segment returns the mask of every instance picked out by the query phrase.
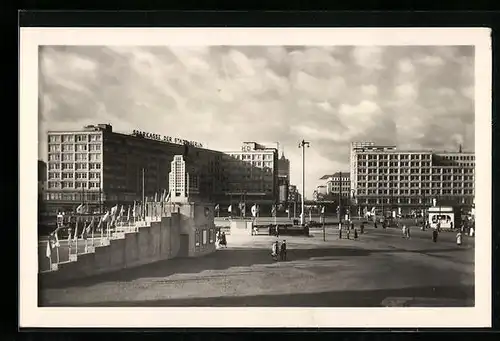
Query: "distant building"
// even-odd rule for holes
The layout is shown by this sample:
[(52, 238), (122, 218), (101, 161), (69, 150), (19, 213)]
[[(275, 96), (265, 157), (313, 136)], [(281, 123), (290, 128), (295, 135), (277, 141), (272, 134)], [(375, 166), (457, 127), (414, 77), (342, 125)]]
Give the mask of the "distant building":
[(452, 205), (471, 206), (474, 199), (474, 181), (475, 159), (474, 153), (462, 151), (460, 147), (458, 152), (444, 152), (413, 150), (399, 150), (394, 146), (381, 146), (371, 142), (351, 143), (351, 171), (350, 176), (351, 186), (355, 191), (358, 204), (367, 208), (392, 206), (411, 209), (430, 206), (433, 198), (437, 198), (438, 205)]
[(255, 203), (260, 205), (262, 212), (268, 211), (273, 204), (278, 200), (279, 196), (278, 167), (278, 153), (277, 148), (267, 146), (254, 142), (244, 142), (240, 151), (226, 151), (223, 160), (224, 175), (226, 176), (225, 189), (226, 194), (232, 203), (243, 201), (247, 203)]
[(346, 197), (350, 197), (351, 192), (351, 188), (350, 173), (348, 172), (336, 172), (328, 178), (327, 183), (326, 193), (335, 197), (337, 196)]

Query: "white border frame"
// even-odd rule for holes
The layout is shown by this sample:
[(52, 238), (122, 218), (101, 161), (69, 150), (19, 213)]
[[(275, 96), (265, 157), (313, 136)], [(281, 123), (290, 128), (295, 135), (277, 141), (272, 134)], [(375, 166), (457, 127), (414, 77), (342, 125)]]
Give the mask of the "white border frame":
[[(19, 319), (21, 327), (269, 327), (362, 327), (403, 327), (491, 327), (491, 103), (492, 61), (490, 29), (484, 28), (355, 28), (349, 29), (301, 28), (111, 28), (21, 28), (20, 37), (20, 179), (20, 278)], [(475, 260), (475, 308), (470, 308), (274, 308), (44, 308), (37, 307), (37, 223), (36, 184), (38, 152), (37, 148), (38, 126), (38, 46), (43, 45), (177, 45), (181, 46), (208, 45), (475, 45), (475, 107), (476, 203), (477, 225), (482, 227), (476, 237)]]

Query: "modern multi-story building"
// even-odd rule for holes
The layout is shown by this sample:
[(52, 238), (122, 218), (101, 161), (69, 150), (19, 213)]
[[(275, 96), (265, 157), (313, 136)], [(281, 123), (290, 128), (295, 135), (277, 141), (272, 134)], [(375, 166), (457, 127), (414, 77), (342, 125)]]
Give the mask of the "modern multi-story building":
[(259, 204), (261, 208), (261, 212), (265, 212), (267, 206), (271, 207), (277, 200), (279, 194), (278, 179), (278, 164), (277, 149), (275, 148), (264, 146), (255, 142), (244, 142), (240, 151), (225, 152), (226, 155), (222, 158), (223, 166), (223, 172), (226, 178), (225, 191), (230, 203), (242, 201)]
[(394, 146), (381, 146), (371, 142), (351, 144), (351, 169), (350, 176), (351, 186), (354, 190), (357, 204), (364, 208), (379, 207), (395, 207), (412, 209), (418, 207), (423, 207), (432, 205), (432, 199), (436, 199), (439, 205), (450, 205), (471, 206), (474, 199), (474, 180), (475, 158), (472, 152), (462, 152), (461, 147), (458, 152), (444, 152), (409, 150), (399, 150)]
[(38, 160), (38, 209), (40, 213), (44, 210), (44, 204), (45, 200), (44, 196), (47, 180), (47, 163), (42, 160)]
[(175, 155), (182, 155), (189, 176), (198, 181), (197, 188), (199, 199), (224, 205), (243, 200), (271, 206), (278, 198), (277, 164), (277, 149), (263, 146), (253, 142), (244, 143), (241, 151), (228, 153), (206, 149), (197, 143), (165, 136), (135, 131), (130, 134), (114, 132), (110, 124), (89, 125), (78, 131), (48, 131), (48, 147), (47, 188), (45, 195), (48, 211), (73, 210), (82, 202), (93, 210), (100, 210), (116, 204), (131, 204), (135, 201), (141, 201), (143, 196), (153, 198), (170, 189), (169, 175), (172, 165)]
[(223, 157), (222, 153), (202, 148), (199, 144), (169, 137), (135, 131), (131, 134), (115, 133), (110, 125), (91, 125), (77, 131), (48, 131), (48, 159), (46, 200), (49, 210), (72, 210), (82, 202), (95, 210), (118, 204), (129, 204), (142, 199), (142, 195), (151, 198), (169, 188), (169, 174), (174, 155), (183, 155), (185, 161), (199, 177), (199, 195), (210, 202), (224, 197), (224, 181), (221, 164)]

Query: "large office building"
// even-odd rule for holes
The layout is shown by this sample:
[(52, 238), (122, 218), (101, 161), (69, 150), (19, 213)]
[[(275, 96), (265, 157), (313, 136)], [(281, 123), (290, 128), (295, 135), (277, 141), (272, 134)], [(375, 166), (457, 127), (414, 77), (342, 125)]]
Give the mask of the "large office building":
[[(112, 126), (107, 124), (88, 125), (79, 131), (48, 131), (48, 146), (47, 187), (45, 193), (48, 211), (72, 210), (82, 202), (95, 212), (117, 204), (131, 204), (135, 201), (141, 201), (143, 196), (150, 199), (161, 196), (164, 191), (170, 191), (170, 174), (173, 162), (179, 163), (179, 169), (184, 167), (193, 181), (198, 182), (190, 191), (196, 190), (197, 199), (224, 205), (241, 200), (250, 201), (269, 206), (277, 200), (278, 192), (277, 169), (277, 149), (251, 142), (243, 143), (241, 151), (226, 153), (206, 149), (198, 143), (170, 137), (136, 131), (126, 134), (113, 131)], [(174, 155), (182, 155), (182, 160), (178, 159), (174, 160)]]
[(471, 206), (474, 199), (474, 180), (475, 158), (473, 153), (467, 152), (462, 152), (461, 148), (456, 152), (444, 152), (409, 150), (399, 150), (393, 145), (377, 145), (372, 142), (351, 143), (351, 166), (350, 177), (351, 187), (355, 193), (356, 202), (359, 206), (370, 209), (372, 207), (389, 207), (407, 208), (426, 207), (432, 205), (432, 199), (436, 199), (439, 205), (446, 205)]
[(128, 204), (142, 200), (142, 194), (149, 199), (169, 189), (169, 174), (174, 155), (183, 155), (184, 160), (198, 177), (200, 195), (204, 200), (215, 201), (223, 196), (224, 179), (222, 172), (223, 153), (205, 149), (200, 144), (174, 138), (135, 131), (130, 134), (114, 132), (111, 125), (89, 125), (78, 131), (48, 131), (48, 158), (46, 200), (52, 210), (64, 210), (71, 209), (83, 203), (96, 211), (117, 204)]

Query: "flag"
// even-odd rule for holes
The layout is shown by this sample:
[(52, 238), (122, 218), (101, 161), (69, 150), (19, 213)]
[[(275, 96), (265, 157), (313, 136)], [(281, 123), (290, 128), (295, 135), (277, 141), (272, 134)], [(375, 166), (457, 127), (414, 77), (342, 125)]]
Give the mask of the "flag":
[(83, 211), (84, 206), (85, 205), (81, 204), (76, 208), (76, 213), (80, 214), (84, 212)]
[(214, 209), (215, 211), (219, 211), (219, 204), (217, 204)]
[(322, 214), (326, 213), (325, 212), (325, 206), (322, 206), (321, 213)]
[(125, 212), (124, 207), (122, 204), (119, 214), (119, 215), (121, 218), (124, 214)]
[(46, 257), (50, 259), (51, 259), (51, 248), (50, 241), (47, 241), (46, 253)]
[(232, 209), (232, 205), (229, 205), (228, 208), (228, 213), (231, 213)]
[(127, 213), (127, 221), (131, 220), (130, 219), (130, 216), (131, 210), (130, 206), (128, 206)]
[(132, 211), (132, 215), (135, 219), (136, 215), (136, 203), (134, 200), (134, 203)]
[(276, 216), (276, 205), (274, 205), (276, 204), (272, 205), (271, 212), (272, 216)]
[(158, 197), (158, 193), (156, 192), (155, 191), (154, 202), (157, 202), (158, 200), (157, 201)]
[(258, 210), (257, 206), (258, 205), (254, 204), (251, 209), (251, 214), (252, 212), (253, 217), (256, 217)]
[(115, 205), (115, 206), (111, 208), (110, 216), (111, 214), (111, 216), (115, 216), (118, 211), (118, 205)]
[(78, 220), (75, 224), (75, 230), (73, 238), (75, 240), (79, 239), (78, 238), (78, 233), (77, 235), (78, 231)]

